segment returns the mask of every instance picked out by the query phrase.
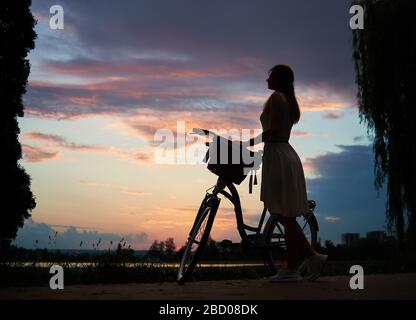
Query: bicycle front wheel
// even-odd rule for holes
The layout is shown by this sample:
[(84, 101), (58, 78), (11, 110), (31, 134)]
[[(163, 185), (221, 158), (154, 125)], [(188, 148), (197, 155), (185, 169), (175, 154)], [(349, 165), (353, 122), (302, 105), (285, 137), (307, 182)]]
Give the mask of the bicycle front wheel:
[(177, 281), (180, 284), (184, 284), (186, 280), (190, 277), (198, 261), (202, 254), (209, 237), (219, 203), (219, 198), (215, 197), (209, 199), (203, 204), (202, 204), (188, 238), (185, 249), (183, 253), (178, 272)]

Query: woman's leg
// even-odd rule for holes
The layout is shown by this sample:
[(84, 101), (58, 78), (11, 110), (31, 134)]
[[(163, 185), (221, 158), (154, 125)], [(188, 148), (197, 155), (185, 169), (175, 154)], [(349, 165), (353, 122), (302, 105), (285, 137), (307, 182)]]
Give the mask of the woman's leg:
[(299, 247), (301, 252), (302, 258), (309, 258), (315, 255), (316, 254), (315, 252), (312, 248), (310, 244), (303, 231), (295, 219), (295, 227), (297, 231), (298, 235), (299, 243), (300, 243)]
[(296, 269), (298, 262), (298, 256), (299, 252), (298, 248), (297, 233), (294, 227), (294, 222), (297, 222), (292, 218), (279, 216), (280, 221), (281, 220), (284, 227), (286, 247), (287, 251), (287, 269)]
[(288, 259), (288, 263), (287, 267), (290, 269), (296, 269), (300, 254), (304, 258), (309, 258), (315, 255), (315, 253), (311, 247), (309, 242), (305, 236), (302, 230), (297, 222), (295, 217), (287, 217), (279, 216), (279, 218), (283, 224), (285, 229), (285, 238), (287, 250)]
[(299, 244), (298, 239), (299, 235), (298, 234), (295, 226), (296, 218), (289, 217), (279, 216), (279, 219), (282, 223), (285, 229), (285, 237), (287, 253), (287, 269), (296, 269), (299, 259)]

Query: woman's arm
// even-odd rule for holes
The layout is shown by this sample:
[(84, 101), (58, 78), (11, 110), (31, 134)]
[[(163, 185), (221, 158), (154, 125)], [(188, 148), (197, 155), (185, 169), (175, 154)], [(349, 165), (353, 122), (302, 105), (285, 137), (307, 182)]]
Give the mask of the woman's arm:
[(275, 92), (271, 95), (271, 98), (269, 112), (269, 129), (265, 130), (260, 134), (255, 137), (248, 140), (242, 142), (243, 146), (251, 146), (267, 141), (277, 132), (278, 128), (278, 117), (279, 111), (281, 107), (284, 102), (282, 98), (279, 93)]

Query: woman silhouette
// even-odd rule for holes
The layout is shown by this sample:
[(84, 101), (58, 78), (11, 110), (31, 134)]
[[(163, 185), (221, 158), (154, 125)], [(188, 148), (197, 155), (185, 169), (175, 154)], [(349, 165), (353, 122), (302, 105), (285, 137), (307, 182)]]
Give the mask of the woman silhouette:
[[(317, 253), (313, 250), (296, 220), (296, 217), (308, 212), (308, 206), (304, 173), (301, 161), (296, 152), (288, 142), (293, 124), (297, 123), (300, 118), (300, 110), (294, 92), (294, 74), (290, 67), (283, 65), (277, 65), (271, 69), (267, 80), (268, 88), (274, 91), (266, 101), (260, 119), (264, 131), (258, 136), (242, 143), (246, 146), (264, 142), (261, 190), (261, 199), (272, 215), (276, 215), (284, 226), (288, 259), (287, 267), (280, 269), (277, 274), (269, 279), (273, 282), (289, 282), (302, 280), (301, 271), (306, 267), (310, 273), (309, 280), (317, 280), (328, 256)], [(297, 268), (300, 255), (305, 261)]]

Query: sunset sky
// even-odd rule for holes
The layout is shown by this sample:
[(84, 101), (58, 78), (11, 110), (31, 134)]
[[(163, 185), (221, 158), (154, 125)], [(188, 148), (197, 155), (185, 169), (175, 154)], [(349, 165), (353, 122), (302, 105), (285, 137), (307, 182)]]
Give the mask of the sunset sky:
[[(266, 86), (267, 71), (276, 64), (289, 64), (295, 72), (295, 89), (302, 112), (301, 121), (293, 128), (290, 142), (301, 157), (306, 175), (309, 198), (317, 201), (318, 220), (321, 227), (320, 238), (339, 242), (342, 232), (360, 232), (363, 237), (367, 231), (385, 229), (384, 190), (378, 197), (373, 184), (373, 153), (366, 127), (359, 122), (352, 56), (352, 38), (348, 23), (350, 1), (278, 1), (274, 0), (184, 1), (51, 1), (33, 0), (32, 11), (38, 21), (36, 48), (30, 53), (31, 71), (25, 101), (25, 117), (19, 119), (24, 158), (21, 162), (32, 178), (32, 188), (38, 204), (16, 240), (17, 244), (32, 248), (36, 239), (39, 247), (48, 246), (48, 234), (59, 231), (56, 248), (77, 248), (82, 239), (88, 249), (101, 237), (105, 247), (124, 236), (135, 249), (147, 248), (153, 240), (174, 237), (178, 245), (183, 244), (205, 190), (215, 184), (216, 177), (202, 165), (155, 164), (154, 132), (164, 128), (176, 131), (177, 121), (184, 121), (188, 132), (194, 127), (222, 130), (261, 129), (259, 118), (263, 103), (271, 93)], [(235, 218), (224, 198), (212, 232), (213, 239), (237, 239)], [(248, 179), (238, 187), (246, 219), (250, 223), (256, 223), (262, 209), (259, 184), (248, 194)], [(49, 7), (59, 3), (64, 9), (64, 30), (49, 29)]]

